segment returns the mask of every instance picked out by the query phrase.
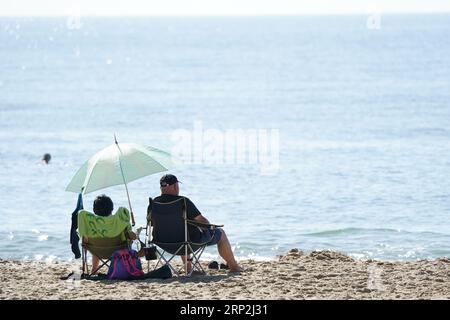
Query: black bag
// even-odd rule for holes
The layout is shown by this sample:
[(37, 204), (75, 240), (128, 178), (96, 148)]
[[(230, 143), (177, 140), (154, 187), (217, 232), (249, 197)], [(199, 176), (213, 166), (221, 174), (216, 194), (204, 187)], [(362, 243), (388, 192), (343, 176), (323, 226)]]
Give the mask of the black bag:
[(168, 279), (172, 277), (172, 273), (170, 267), (167, 265), (163, 265), (163, 266), (159, 268), (144, 274), (145, 275), (141, 278), (144, 279), (148, 279), (152, 278), (157, 279)]

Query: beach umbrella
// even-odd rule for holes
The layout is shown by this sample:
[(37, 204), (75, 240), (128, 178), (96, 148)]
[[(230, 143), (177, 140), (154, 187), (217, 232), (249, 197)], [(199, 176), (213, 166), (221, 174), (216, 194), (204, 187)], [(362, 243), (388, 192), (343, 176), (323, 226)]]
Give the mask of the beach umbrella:
[(127, 183), (152, 174), (168, 170), (172, 165), (171, 156), (169, 153), (149, 146), (131, 143), (124, 143), (119, 145), (115, 136), (115, 143), (99, 151), (83, 164), (67, 186), (66, 191), (87, 194), (107, 187), (124, 184), (130, 209), (133, 226), (135, 222), (128, 190)]

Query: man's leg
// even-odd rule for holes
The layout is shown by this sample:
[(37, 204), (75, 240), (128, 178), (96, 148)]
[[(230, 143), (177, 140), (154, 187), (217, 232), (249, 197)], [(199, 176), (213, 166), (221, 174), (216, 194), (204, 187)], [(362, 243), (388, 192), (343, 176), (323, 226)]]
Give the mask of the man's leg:
[(235, 259), (231, 246), (224, 230), (222, 229), (221, 228), (221, 233), (222, 233), (221, 237), (217, 245), (218, 247), (218, 251), (220, 255), (227, 263), (231, 272), (235, 272), (244, 270), (238, 265), (238, 264)]
[[(187, 261), (187, 272), (190, 272), (192, 268), (192, 264), (191, 261)], [(185, 267), (186, 263), (186, 261), (187, 257), (185, 256), (181, 256), (181, 257), (183, 264), (183, 268)]]

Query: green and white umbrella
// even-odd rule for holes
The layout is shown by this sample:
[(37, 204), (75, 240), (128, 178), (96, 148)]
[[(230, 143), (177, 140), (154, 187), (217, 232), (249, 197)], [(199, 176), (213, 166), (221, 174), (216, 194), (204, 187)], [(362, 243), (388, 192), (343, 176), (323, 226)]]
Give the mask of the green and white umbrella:
[(116, 139), (115, 144), (109, 146), (98, 152), (85, 162), (72, 179), (65, 191), (87, 194), (107, 187), (124, 184), (126, 191), (133, 225), (135, 224), (127, 183), (152, 174), (160, 172), (167, 171), (172, 165), (171, 155), (164, 151), (148, 146), (131, 143), (124, 143), (119, 145)]

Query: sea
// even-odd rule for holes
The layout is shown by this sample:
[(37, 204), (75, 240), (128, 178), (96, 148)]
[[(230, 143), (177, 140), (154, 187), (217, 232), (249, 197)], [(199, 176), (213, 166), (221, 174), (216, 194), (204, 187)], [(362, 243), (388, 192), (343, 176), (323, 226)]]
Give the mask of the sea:
[[(139, 143), (177, 154), (181, 149), (193, 152), (168, 170), (181, 180), (180, 189), (212, 223), (223, 224), (237, 259), (269, 260), (294, 248), (308, 252), (315, 250), (336, 250), (358, 259), (410, 260), (450, 257), (450, 14), (409, 15), (379, 14), (381, 15), (151, 17), (0, 17), (0, 259), (51, 261), (69, 261), (74, 259), (69, 240), (72, 213), (76, 206), (78, 194), (64, 191), (79, 168), (98, 151), (114, 143), (114, 134), (120, 143)], [(145, 225), (148, 199), (158, 195), (161, 172), (130, 182), (128, 188), (137, 227)], [(116, 207), (128, 206), (124, 185), (118, 185), (84, 195), (84, 207), (89, 211), (97, 194), (108, 194)], [(240, 150), (242, 158), (235, 157), (225, 140), (228, 132), (239, 132), (250, 148)], [(217, 248), (208, 247), (204, 259), (217, 259)], [(52, 155), (47, 166), (41, 160), (45, 152)]]

